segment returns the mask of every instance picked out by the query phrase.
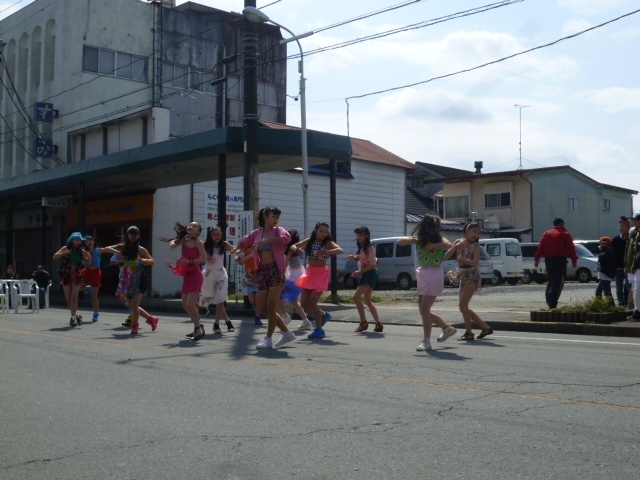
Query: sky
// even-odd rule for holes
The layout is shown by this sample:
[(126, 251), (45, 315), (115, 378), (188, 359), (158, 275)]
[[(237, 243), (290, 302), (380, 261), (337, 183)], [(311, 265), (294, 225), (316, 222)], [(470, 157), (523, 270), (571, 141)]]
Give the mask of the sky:
[[(498, 2), (494, 0), (278, 0), (257, 0), (257, 7), (275, 21), (297, 34), (322, 30), (300, 40), (305, 57), (307, 128), (367, 139), (410, 162), (422, 162), (473, 170), (475, 161), (483, 161), (483, 173), (568, 165), (598, 182), (640, 191), (640, 12), (552, 45), (465, 73), (450, 75), (542, 46), (640, 9), (639, 0), (526, 0), (455, 19), (452, 15)], [(297, 60), (288, 60), (287, 124), (300, 126), (300, 104), (292, 98), (298, 95), (299, 79)], [(403, 29), (401, 33), (317, 53), (311, 51), (394, 29)], [(228, 11), (242, 12), (245, 0), (199, 0), (201, 4)], [(31, 2), (0, 2), (0, 19)], [(328, 29), (324, 27), (392, 7), (396, 9)], [(289, 55), (300, 52), (294, 42), (287, 45)], [(419, 22), (433, 24), (421, 28), (405, 29)], [(640, 210), (640, 199), (634, 196), (634, 210)]]

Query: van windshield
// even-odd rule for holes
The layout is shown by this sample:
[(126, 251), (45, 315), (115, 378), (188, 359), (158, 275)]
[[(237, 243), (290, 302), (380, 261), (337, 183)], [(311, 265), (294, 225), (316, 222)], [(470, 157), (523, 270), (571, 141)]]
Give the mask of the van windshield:
[(522, 253), (521, 248), (519, 243), (515, 242), (511, 243), (507, 243), (505, 244), (505, 248), (507, 256), (522, 256)]

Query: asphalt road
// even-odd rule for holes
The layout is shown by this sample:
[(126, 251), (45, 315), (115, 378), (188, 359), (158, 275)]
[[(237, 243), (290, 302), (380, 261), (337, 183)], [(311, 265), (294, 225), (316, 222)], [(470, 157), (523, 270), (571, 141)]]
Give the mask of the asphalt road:
[(0, 314), (0, 479), (387, 479), (430, 478), (507, 479), (637, 479), (640, 475), (640, 385), (638, 378), (640, 339), (498, 332), (487, 339), (465, 344), (451, 339), (428, 352), (415, 352), (422, 335), (418, 326), (390, 325), (383, 334), (355, 334), (351, 323), (329, 322), (326, 339), (316, 342), (302, 339), (281, 350), (257, 351), (254, 347), (266, 329), (254, 326), (250, 319), (239, 321), (237, 331), (214, 338), (209, 327), (206, 340), (194, 344), (183, 337), (191, 328), (182, 316), (164, 316), (156, 333), (145, 327), (137, 338), (121, 327), (122, 312), (101, 314), (101, 321), (70, 330), (65, 309), (49, 309), (40, 313)]

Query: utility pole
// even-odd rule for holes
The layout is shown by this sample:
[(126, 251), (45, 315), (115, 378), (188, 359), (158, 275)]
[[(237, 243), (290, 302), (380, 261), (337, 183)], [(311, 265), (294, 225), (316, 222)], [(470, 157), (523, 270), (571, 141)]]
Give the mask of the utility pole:
[[(259, 210), (258, 159), (258, 120), (257, 97), (257, 55), (258, 37), (255, 24), (245, 18), (243, 22), (244, 28), (243, 38), (244, 112), (243, 118), (244, 130), (244, 210), (253, 210), (254, 220), (254, 225), (258, 225), (257, 218)], [(256, 0), (245, 0), (245, 7), (256, 7)]]
[(520, 155), (518, 171), (523, 169), (522, 162), (522, 136), (521, 134), (522, 130), (521, 125), (522, 127), (521, 117), (523, 108), (528, 108), (529, 106), (514, 104), (514, 108), (519, 108), (520, 126), (520, 134), (519, 147)]

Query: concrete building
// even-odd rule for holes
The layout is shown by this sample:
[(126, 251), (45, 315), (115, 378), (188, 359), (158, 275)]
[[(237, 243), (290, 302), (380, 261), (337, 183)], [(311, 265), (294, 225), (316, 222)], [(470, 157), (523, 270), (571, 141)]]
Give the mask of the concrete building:
[[(24, 276), (42, 262), (57, 280), (57, 265), (52, 265), (51, 256), (75, 229), (95, 236), (101, 246), (119, 242), (127, 226), (135, 223), (141, 230), (141, 241), (160, 264), (152, 269), (150, 294), (167, 295), (178, 292), (181, 281), (162, 266), (163, 259), (177, 256), (158, 238), (171, 236), (173, 223), (195, 220), (207, 225), (215, 219), (206, 196), (215, 197), (221, 168), (225, 173), (228, 193), (241, 190), (243, 159), (242, 16), (189, 2), (177, 7), (171, 1), (153, 2), (133, 0), (79, 0), (60, 2), (38, 0), (0, 22), (4, 54), (1, 69), (0, 113), (5, 121), (0, 129), (0, 263), (14, 262)], [(309, 130), (310, 221), (329, 220), (331, 195), (338, 206), (337, 240), (351, 250), (354, 227), (364, 222), (378, 235), (399, 234), (404, 230), (405, 173), (414, 166), (369, 142)], [(258, 24), (258, 115), (264, 126), (259, 131), (260, 204), (277, 204), (286, 214), (285, 226), (303, 231), (299, 132), (286, 126), (286, 52), (286, 46), (276, 44), (283, 37), (276, 26)], [(332, 176), (330, 165), (338, 166)]]
[[(42, 198), (60, 193), (54, 189), (34, 187), (31, 195), (12, 196), (23, 179), (52, 178), (60, 168), (82, 163), (91, 170), (93, 160), (222, 127), (242, 126), (242, 15), (226, 12), (189, 2), (176, 7), (173, 2), (151, 2), (132, 0), (79, 0), (62, 2), (36, 1), (0, 22), (4, 57), (1, 70), (0, 113), (5, 121), (0, 127), (0, 189), (9, 193), (0, 207), (0, 240), (2, 265), (14, 260), (20, 269), (28, 273), (43, 261), (51, 270), (51, 254), (58, 249), (68, 233), (83, 222), (85, 233), (93, 233), (102, 245), (117, 242), (126, 224), (137, 223), (148, 246), (155, 250), (155, 237), (169, 233), (175, 220), (190, 221), (193, 209), (190, 194), (193, 183), (181, 184), (179, 172), (165, 184), (182, 186), (160, 188), (136, 167), (118, 186), (108, 182), (106, 170), (103, 181), (90, 186), (78, 181), (68, 193), (71, 208), (42, 207)], [(286, 57), (286, 47), (276, 44), (282, 37), (277, 26), (258, 25), (259, 49), (262, 61), (258, 74), (258, 114), (266, 120), (285, 122), (286, 64), (275, 59)], [(56, 113), (45, 121), (35, 115), (38, 101)], [(202, 171), (202, 179), (218, 178), (215, 161)], [(167, 167), (165, 174), (171, 178), (172, 170)], [(14, 252), (7, 258), (7, 247)], [(221, 77), (224, 81), (211, 83)]]

